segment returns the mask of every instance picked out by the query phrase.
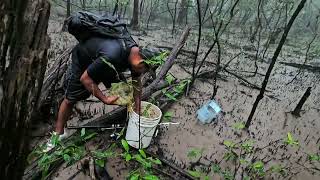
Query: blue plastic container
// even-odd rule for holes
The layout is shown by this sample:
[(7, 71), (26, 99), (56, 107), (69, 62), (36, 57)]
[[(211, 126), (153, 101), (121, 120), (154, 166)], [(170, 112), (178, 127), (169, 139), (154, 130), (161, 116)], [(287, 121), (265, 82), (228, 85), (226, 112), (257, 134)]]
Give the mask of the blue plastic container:
[(221, 110), (220, 106), (213, 100), (210, 100), (210, 101), (203, 105), (197, 112), (197, 117), (200, 122), (204, 124), (211, 123), (213, 119), (215, 119)]

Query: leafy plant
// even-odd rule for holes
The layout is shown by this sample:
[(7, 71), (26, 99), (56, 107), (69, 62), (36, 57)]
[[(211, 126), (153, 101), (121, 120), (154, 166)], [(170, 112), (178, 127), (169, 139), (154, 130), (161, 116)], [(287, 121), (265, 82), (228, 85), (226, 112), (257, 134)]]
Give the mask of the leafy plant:
[(234, 148), (236, 144), (233, 142), (229, 140), (225, 140), (223, 143), (226, 147), (230, 149)]
[(194, 170), (188, 170), (187, 172), (193, 177), (198, 179), (209, 180), (209, 176), (207, 176), (205, 172), (204, 172), (200, 169), (196, 169)]
[(263, 177), (265, 174), (264, 167), (264, 163), (261, 161), (258, 161), (254, 162), (254, 163), (250, 165), (249, 170), (250, 168), (250, 172), (252, 175), (252, 177), (259, 178)]
[(163, 116), (164, 120), (164, 121), (169, 122), (172, 120), (173, 114), (172, 112), (166, 112), (166, 114), (165, 112)]
[(185, 88), (186, 88), (187, 84), (191, 83), (190, 82), (190, 80), (188, 79), (184, 80), (183, 80), (178, 83), (179, 84), (174, 85), (173, 90), (173, 92), (168, 91), (167, 89), (163, 89), (162, 92), (163, 94), (171, 100), (173, 101), (177, 101), (177, 97), (183, 93)]
[(314, 154), (309, 154), (308, 157), (309, 160), (312, 161), (320, 161), (320, 155)]
[(299, 145), (298, 141), (294, 140), (294, 139), (290, 132), (287, 133), (287, 137), (285, 141), (285, 142), (287, 145), (298, 146)]
[(285, 175), (286, 173), (285, 169), (280, 165), (275, 165), (271, 166), (269, 170), (274, 173), (278, 173), (282, 175)]
[(241, 130), (245, 128), (245, 124), (242, 122), (236, 122), (238, 123), (234, 123), (232, 126), (233, 128), (237, 130)]
[(98, 166), (103, 167), (105, 166), (105, 159), (108, 158), (116, 156), (116, 153), (114, 151), (115, 144), (112, 144), (107, 150), (103, 151), (98, 150), (92, 151), (91, 152), (93, 159), (94, 157), (95, 162)]
[(201, 149), (193, 148), (189, 150), (187, 156), (188, 158), (192, 160), (193, 159), (197, 159), (201, 157), (203, 152), (203, 149)]
[(144, 109), (142, 115), (142, 116), (146, 117), (150, 117), (150, 109), (152, 106), (152, 104), (148, 104)]
[(155, 159), (151, 157), (147, 157), (147, 155), (143, 149), (139, 149), (137, 154), (130, 154), (130, 148), (128, 143), (126, 140), (122, 139), (121, 142), (123, 148), (125, 152), (122, 155), (126, 162), (127, 161), (133, 160), (139, 163), (141, 166), (137, 169), (128, 174), (129, 179), (146, 179), (155, 180), (159, 179), (157, 176), (153, 175), (151, 171), (153, 165), (160, 165), (162, 164), (160, 160), (159, 159)]
[(251, 153), (253, 151), (253, 147), (254, 141), (250, 140), (243, 142), (240, 147), (247, 153)]
[(152, 66), (159, 66), (163, 64), (164, 64), (165, 60), (168, 56), (169, 52), (167, 51), (161, 53), (157, 56), (155, 56), (149, 59), (144, 60), (145, 63)]
[(59, 160), (63, 160), (68, 164), (66, 165), (71, 165), (85, 156), (86, 153), (84, 148), (85, 147), (76, 145), (76, 143), (82, 143), (94, 137), (97, 133), (87, 133), (85, 129), (81, 129), (80, 137), (77, 137), (73, 142), (66, 144), (62, 143), (59, 139), (59, 135), (53, 133), (50, 139), (51, 143), (55, 145), (55, 147), (54, 152), (49, 152), (45, 151), (46, 146), (47, 145), (43, 144), (35, 148), (35, 150), (31, 152), (28, 156), (28, 162), (31, 162), (31, 160), (37, 157), (39, 158), (38, 164), (41, 169), (42, 173), (42, 179), (45, 179), (48, 173), (48, 171), (51, 165)]
[(170, 85), (175, 81), (175, 77), (171, 74), (167, 74), (169, 75), (166, 75), (165, 79), (167, 83), (168, 81), (169, 86)]

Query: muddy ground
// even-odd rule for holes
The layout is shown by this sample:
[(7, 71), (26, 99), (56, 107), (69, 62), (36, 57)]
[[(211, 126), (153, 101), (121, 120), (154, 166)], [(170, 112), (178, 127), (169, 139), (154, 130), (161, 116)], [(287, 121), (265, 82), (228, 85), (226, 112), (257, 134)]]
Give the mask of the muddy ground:
[[(290, 167), (293, 173), (290, 177), (294, 179), (320, 179), (319, 171), (314, 174), (305, 167), (306, 158), (305, 153), (319, 153), (320, 123), (320, 73), (304, 71), (291, 83), (287, 85), (298, 72), (297, 68), (284, 65), (278, 62), (302, 63), (304, 59), (304, 53), (299, 45), (295, 46), (291, 42), (284, 47), (272, 73), (265, 96), (261, 101), (255, 114), (253, 122), (249, 129), (249, 133), (235, 130), (232, 126), (238, 122), (245, 122), (248, 117), (255, 99), (259, 91), (244, 85), (242, 81), (229, 73), (221, 72), (221, 78), (217, 80), (218, 90), (216, 98), (223, 111), (213, 123), (205, 125), (198, 123), (196, 116), (196, 112), (204, 103), (210, 99), (212, 92), (212, 77), (201, 78), (197, 79), (188, 96), (183, 96), (167, 110), (174, 113), (172, 121), (181, 123), (177, 125), (171, 125), (161, 128), (160, 132), (151, 146), (158, 148), (158, 152), (162, 152), (164, 157), (171, 160), (184, 169), (188, 169), (193, 162), (187, 157), (188, 151), (195, 148), (203, 150), (201, 162), (208, 165), (212, 162), (220, 161), (226, 152), (223, 141), (230, 140), (237, 142), (243, 139), (254, 139), (256, 147), (263, 147), (274, 141), (279, 140), (283, 141), (289, 131), (299, 143), (300, 147), (290, 147), (281, 149), (275, 154), (271, 156), (267, 151), (261, 153), (259, 158), (274, 158), (268, 166), (279, 163), (286, 167)], [(244, 71), (255, 72), (255, 67), (253, 59), (255, 52), (252, 48), (242, 48), (252, 46), (246, 39), (241, 39), (239, 34), (235, 33), (223, 38), (222, 43), (223, 48), (222, 61), (223, 65), (238, 53), (242, 53), (230, 63), (229, 70), (260, 87), (274, 48), (269, 51), (268, 57), (257, 61), (258, 73), (253, 77), (249, 76), (253, 74)], [(158, 27), (152, 27), (145, 33), (133, 32), (135, 38), (140, 46), (153, 46), (159, 45), (173, 46), (181, 30), (173, 38), (170, 29)], [(69, 34), (60, 31), (62, 21), (50, 20), (49, 32), (51, 39), (51, 45), (49, 67), (54, 59), (68, 47), (77, 42)], [(179, 55), (175, 64), (170, 71), (175, 77), (181, 79), (190, 77), (193, 59), (187, 56)], [(98, 102), (81, 102), (76, 105), (86, 114), (92, 115), (92, 119), (115, 108)], [(108, 170), (113, 179), (124, 179), (129, 171), (121, 159), (111, 159), (108, 163)], [(303, 111), (300, 118), (288, 113), (293, 110), (307, 87), (312, 87), (311, 95), (303, 107)], [(54, 175), (55, 179), (68, 179), (77, 169), (78, 164), (68, 167), (62, 166), (58, 173)], [(52, 124), (46, 124), (34, 134), (38, 135), (33, 144), (44, 142), (43, 134), (47, 135), (52, 128)], [(203, 70), (213, 71), (212, 62), (216, 62), (216, 52), (210, 54)], [(67, 125), (76, 125), (91, 121), (84, 118), (79, 119), (78, 115), (74, 114), (72, 119)], [(195, 50), (195, 33), (194, 30), (184, 48), (190, 50)], [(316, 57), (308, 63), (315, 66), (320, 66), (320, 57)], [(86, 175), (80, 173), (74, 179), (89, 179)], [(200, 60), (206, 50), (207, 46), (201, 46)], [(229, 163), (222, 163), (222, 168), (234, 167)], [(237, 173), (236, 180), (241, 178), (240, 173)], [(90, 97), (91, 101), (96, 101), (94, 97)], [(216, 175), (209, 179), (218, 179)]]

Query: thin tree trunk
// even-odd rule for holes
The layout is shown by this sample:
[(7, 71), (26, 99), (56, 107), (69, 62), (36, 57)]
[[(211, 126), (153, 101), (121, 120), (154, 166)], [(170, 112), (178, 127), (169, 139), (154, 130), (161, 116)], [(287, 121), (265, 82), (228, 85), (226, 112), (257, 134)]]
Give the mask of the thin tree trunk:
[(307, 0), (301, 0), (298, 6), (292, 16), (287, 26), (286, 27), (281, 39), (275, 52), (272, 58), (271, 64), (269, 66), (261, 88), (260, 92), (255, 101), (253, 105), (253, 107), (251, 111), (247, 121), (245, 125), (246, 128), (249, 128), (258, 105), (260, 101), (264, 96), (264, 93), (266, 89), (267, 84), (274, 66), (278, 57), (285, 42), (289, 32), (296, 18), (299, 14), (300, 12), (303, 8)]
[(114, 15), (117, 13), (119, 5), (119, 0), (117, 0), (114, 7), (113, 14)]
[[(28, 146), (28, 128), (32, 121), (31, 116), (37, 105), (45, 71), (47, 62), (47, 51), (49, 44), (49, 38), (47, 34), (47, 29), (50, 10), (50, 4), (45, 0), (32, 1), (30, 0), (13, 0), (5, 2), (0, 1), (0, 7), (4, 9), (4, 18), (1, 18), (1, 24), (12, 30), (8, 45), (8, 49), (1, 49), (2, 54), (6, 59), (9, 66), (4, 68), (4, 72), (0, 77), (4, 80), (0, 83), (3, 87), (3, 99), (1, 100), (0, 119), (1, 132), (0, 141), (0, 177), (3, 179), (21, 179), (26, 163), (26, 157)], [(5, 42), (2, 37), (0, 44), (2, 48)], [(6, 36), (8, 32), (0, 35), (1, 36)]]
[(199, 25), (198, 32), (198, 38), (196, 52), (193, 64), (192, 73), (192, 81), (191, 83), (192, 85), (196, 77), (196, 70), (195, 72), (197, 60), (199, 52), (201, 39), (202, 25), (201, 11), (200, 6), (201, 6), (200, 1), (201, 0), (197, 0), (197, 5), (198, 21)]
[(71, 14), (71, 5), (70, 0), (67, 0), (66, 4), (67, 2), (67, 16), (68, 18)]
[(139, 0), (134, 0), (133, 16), (132, 17), (131, 23), (130, 23), (132, 27), (132, 29), (137, 30), (139, 29)]
[(292, 113), (294, 115), (300, 117), (300, 113), (303, 106), (306, 101), (311, 94), (311, 91), (312, 87), (308, 87), (306, 91), (300, 100), (296, 107)]
[(181, 0), (180, 6), (180, 10), (177, 17), (177, 23), (181, 25), (185, 22), (183, 21), (187, 21), (186, 20), (188, 5), (188, 0)]
[(142, 15), (144, 7), (144, 0), (141, 0), (140, 3), (140, 7), (139, 5), (140, 10), (139, 11), (140, 17), (142, 17)]

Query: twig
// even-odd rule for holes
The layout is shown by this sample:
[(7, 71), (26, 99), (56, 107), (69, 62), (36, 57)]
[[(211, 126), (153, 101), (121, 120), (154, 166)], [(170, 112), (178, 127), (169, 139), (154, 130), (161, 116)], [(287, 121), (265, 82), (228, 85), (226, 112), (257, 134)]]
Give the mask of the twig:
[(145, 152), (150, 156), (157, 158), (163, 163), (167, 165), (178, 172), (182, 175), (188, 179), (193, 180), (195, 179), (185, 171), (182, 169), (176, 166), (172, 163), (171, 163), (165, 159), (160, 157), (159, 157), (156, 155), (148, 151)]
[(95, 172), (94, 167), (95, 169), (94, 163), (94, 159), (92, 158), (90, 158), (89, 165), (89, 172), (91, 179), (92, 180), (96, 180)]

